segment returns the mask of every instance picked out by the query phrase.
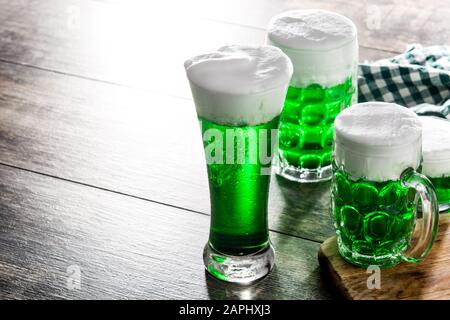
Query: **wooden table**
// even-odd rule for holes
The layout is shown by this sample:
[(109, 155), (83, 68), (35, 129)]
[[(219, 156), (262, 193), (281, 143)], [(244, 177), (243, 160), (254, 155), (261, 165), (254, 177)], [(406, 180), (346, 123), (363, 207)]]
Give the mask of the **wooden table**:
[(209, 207), (207, 180), (199, 129), (182, 62), (194, 53), (226, 43), (263, 43), (265, 34), (264, 28), (272, 15), (289, 8), (326, 8), (345, 14), (354, 20), (359, 28), (360, 60), (387, 57), (403, 51), (408, 43), (444, 44), (450, 36), (446, 21), (450, 11), (449, 1), (392, 1), (380, 0), (353, 1), (195, 0), (188, 1), (66, 0), (16, 1), (0, 0), (0, 298), (13, 299), (77, 298), (222, 299), (325, 299), (334, 297), (319, 269), (317, 258), (318, 245), (333, 233), (328, 212), (329, 203), (328, 184), (300, 185), (273, 177), (270, 198), (270, 219), (271, 237), (278, 254), (276, 268), (268, 278), (252, 286), (243, 288), (218, 282), (205, 274), (201, 257), (203, 247), (208, 237)]

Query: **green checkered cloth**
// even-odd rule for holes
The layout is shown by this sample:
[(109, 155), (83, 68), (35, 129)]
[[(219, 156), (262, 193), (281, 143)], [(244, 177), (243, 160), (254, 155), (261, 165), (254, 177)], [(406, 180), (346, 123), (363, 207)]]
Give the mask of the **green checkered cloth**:
[(395, 57), (370, 63), (359, 64), (359, 76), (358, 83), (359, 91), (358, 102), (373, 101), (380, 101), (393, 102), (411, 108), (417, 113), (423, 115), (432, 115), (450, 118), (450, 46), (439, 46), (423, 47), (419, 45), (412, 45), (406, 52)]

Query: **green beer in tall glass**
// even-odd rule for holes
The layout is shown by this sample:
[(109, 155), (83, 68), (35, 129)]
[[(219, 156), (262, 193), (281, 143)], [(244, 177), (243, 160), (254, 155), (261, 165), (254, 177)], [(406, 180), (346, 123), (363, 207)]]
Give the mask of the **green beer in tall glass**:
[[(259, 152), (272, 153), (274, 142), (279, 124), (279, 115), (266, 123), (251, 126), (249, 125), (234, 126), (219, 124), (200, 118), (205, 150), (213, 151), (207, 154), (207, 166), (209, 181), (212, 213), (211, 220), (210, 243), (217, 251), (238, 256), (256, 253), (267, 247), (269, 243), (267, 213), (271, 161), (261, 161)], [(217, 143), (218, 140), (224, 141), (218, 147)]]
[(268, 28), (267, 43), (278, 47), (289, 56), (293, 63), (294, 70), (281, 116), (281, 120), (279, 136), (279, 147), (275, 163), (277, 173), (287, 179), (302, 182), (313, 182), (331, 179), (331, 155), (333, 139), (333, 126), (334, 120), (341, 110), (356, 102), (357, 94), (357, 73), (358, 51), (356, 28), (352, 21), (336, 13), (322, 10), (294, 10), (281, 13), (272, 19)]
[[(365, 267), (372, 265), (383, 267), (397, 265), (400, 261), (419, 262), (427, 255), (433, 244), (437, 232), (439, 212), (435, 191), (430, 181), (420, 173), (422, 156), (421, 152), (422, 136), (421, 123), (417, 115), (406, 108), (394, 104), (370, 102), (352, 106), (338, 115), (335, 122), (335, 136), (333, 154), (332, 203), (332, 216), (338, 239), (338, 249), (343, 258), (354, 265)], [(422, 211), (418, 213), (417, 207), (420, 202)], [(423, 214), (422, 220), (417, 220), (419, 214)]]
[(272, 155), (277, 140), (280, 115), (292, 70), (292, 65), (289, 59), (280, 49), (270, 46), (225, 46), (216, 51), (197, 56), (184, 62), (194, 99), (201, 128), (208, 172), (211, 206), (211, 219), (209, 240), (204, 249), (204, 264), (209, 273), (219, 279), (230, 282), (249, 283), (268, 274), (274, 263), (274, 251), (270, 243), (268, 227), (268, 200)]
[(423, 172), (430, 180), (434, 185), (439, 203), (440, 209), (442, 212), (450, 210), (450, 121), (448, 120), (431, 116), (422, 116), (420, 117), (423, 128), (423, 139), (422, 143), (423, 151)]

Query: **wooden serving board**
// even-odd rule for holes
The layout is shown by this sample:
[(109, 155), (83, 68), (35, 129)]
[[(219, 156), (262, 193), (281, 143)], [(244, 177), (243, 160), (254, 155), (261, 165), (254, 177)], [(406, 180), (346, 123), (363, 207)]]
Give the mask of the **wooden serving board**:
[(362, 300), (371, 299), (450, 299), (450, 214), (448, 213), (440, 216), (440, 222), (438, 234), (434, 246), (426, 259), (421, 264), (412, 264), (404, 262), (394, 267), (381, 269), (380, 278), (380, 289), (368, 289), (367, 280), (374, 273), (370, 273), (364, 268), (358, 268), (344, 261), (338, 253), (336, 236), (328, 239), (322, 244), (318, 255), (320, 264), (324, 272), (345, 298)]

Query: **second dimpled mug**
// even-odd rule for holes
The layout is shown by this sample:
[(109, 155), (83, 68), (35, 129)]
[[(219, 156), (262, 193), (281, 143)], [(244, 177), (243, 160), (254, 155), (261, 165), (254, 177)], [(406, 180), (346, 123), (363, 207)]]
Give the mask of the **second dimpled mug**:
[(287, 179), (299, 182), (307, 183), (329, 180), (332, 174), (331, 165), (331, 155), (333, 139), (333, 121), (340, 111), (356, 102), (357, 94), (357, 77), (358, 53), (357, 32), (355, 24), (349, 19), (339, 14), (323, 10), (292, 10), (278, 14), (272, 18), (268, 28), (267, 37), (267, 43), (280, 48), (291, 59), (294, 68), (280, 120), (278, 155), (274, 159), (274, 167), (277, 174)]
[[(365, 267), (372, 265), (383, 267), (396, 265), (402, 261), (419, 262), (427, 255), (433, 244), (438, 229), (438, 205), (434, 188), (428, 179), (420, 173), (422, 157), (422, 128), (418, 116), (408, 109), (395, 104), (376, 102), (357, 104), (345, 110), (336, 117), (333, 154), (332, 203), (332, 216), (338, 238), (338, 248), (341, 255), (345, 260), (357, 266)], [(422, 210), (417, 210), (420, 203)]]
[(444, 212), (450, 210), (450, 120), (439, 118), (431, 116), (420, 116), (423, 128), (422, 134), (423, 134), (422, 144), (423, 152), (423, 172), (430, 180), (434, 185), (441, 212)]

